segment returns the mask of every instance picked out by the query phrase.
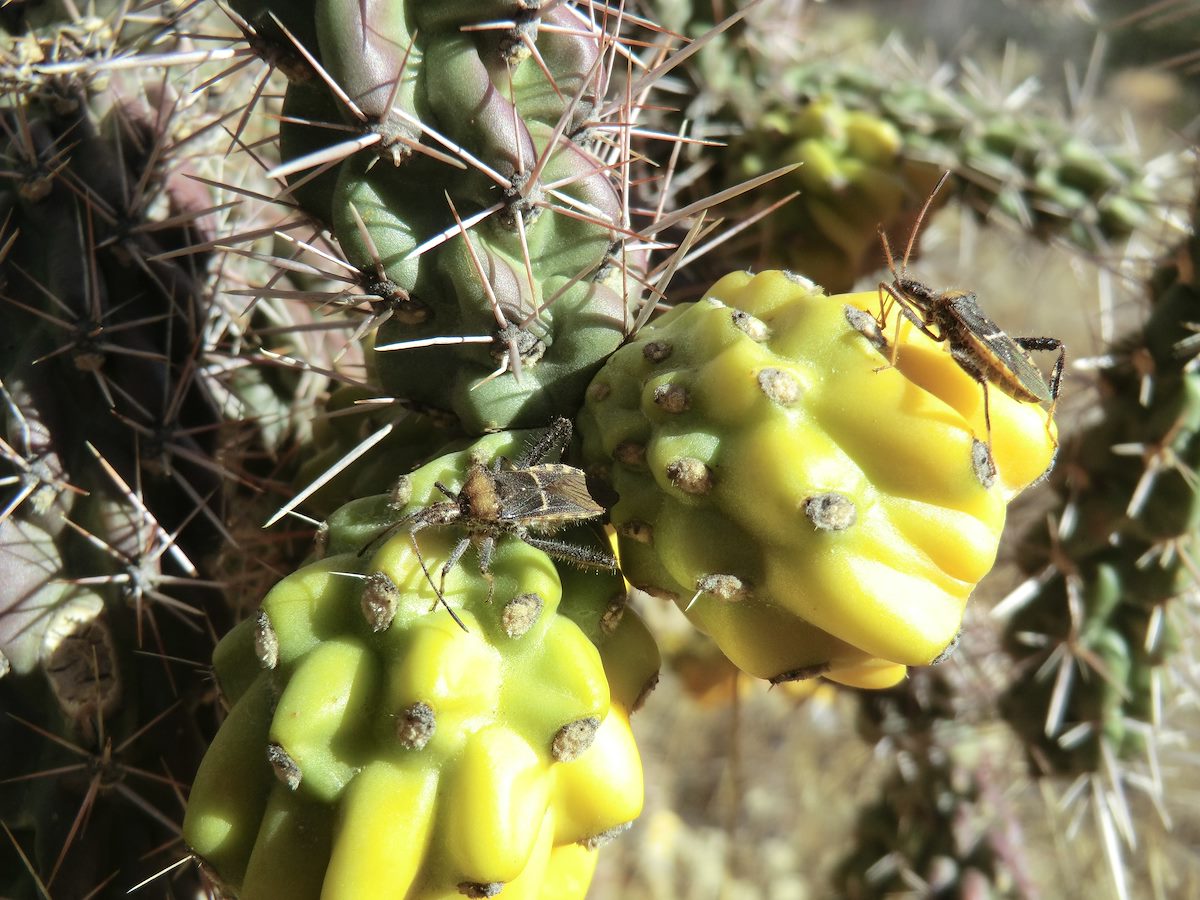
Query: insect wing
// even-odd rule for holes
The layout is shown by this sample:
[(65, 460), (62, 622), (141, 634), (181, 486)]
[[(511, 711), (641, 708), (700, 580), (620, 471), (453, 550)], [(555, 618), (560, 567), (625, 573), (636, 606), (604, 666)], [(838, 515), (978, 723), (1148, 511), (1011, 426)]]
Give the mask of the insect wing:
[(543, 491), (551, 497), (554, 507), (569, 511), (572, 518), (589, 518), (601, 515), (604, 511), (603, 507), (593, 499), (588, 491), (584, 471), (570, 466), (560, 465), (540, 468), (555, 470), (542, 485)]
[(505, 521), (530, 523), (581, 520), (600, 515), (604, 509), (588, 494), (584, 472), (573, 467), (559, 464), (548, 464), (515, 471), (503, 471), (495, 474), (497, 490), (501, 498), (500, 518)]
[(1050, 390), (1042, 374), (1027, 351), (1022, 348), (980, 309), (973, 294), (966, 294), (953, 300), (949, 305), (954, 317), (997, 377), (994, 382), (996, 386), (1019, 400), (1050, 401)]

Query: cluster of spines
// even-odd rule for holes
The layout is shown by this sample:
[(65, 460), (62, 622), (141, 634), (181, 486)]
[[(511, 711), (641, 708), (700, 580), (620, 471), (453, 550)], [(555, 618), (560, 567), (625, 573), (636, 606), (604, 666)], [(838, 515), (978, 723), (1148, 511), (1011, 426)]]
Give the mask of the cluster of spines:
[(1151, 306), (1145, 324), (1115, 345), (1096, 370), (1101, 397), (1098, 420), (1064, 446), (1055, 485), (1059, 505), (1047, 524), (1029, 531), (1019, 559), (1031, 579), (1004, 604), (1006, 649), (1018, 660), (1017, 678), (1007, 699), (1006, 714), (1025, 740), (1039, 772), (1077, 776), (1104, 771), (1118, 777), (1123, 764), (1153, 760), (1164, 728), (1161, 706), (1169, 660), (1181, 645), (1181, 601), (1196, 591), (1196, 571), (1192, 555), (1199, 507), (1195, 471), (1200, 462), (1200, 421), (1193, 313), (1200, 296), (1195, 274), (1200, 255), (1200, 241), (1193, 233), (1160, 268), (1150, 283)]
[(571, 413), (590, 371), (620, 342), (640, 295), (641, 262), (618, 247), (632, 232), (622, 193), (630, 158), (623, 125), (605, 126), (627, 105), (605, 99), (614, 57), (632, 59), (616, 36), (576, 7), (445, 9), (418, 4), (386, 12), (356, 3), (323, 2), (295, 8), (279, 19), (263, 4), (237, 4), (251, 48), (264, 51), (289, 77), (279, 138), (283, 161), (269, 174), (288, 180), (287, 197), (334, 236), (337, 276), (347, 287), (321, 299), (362, 316), (357, 338), (379, 329), (373, 366), (387, 391), (412, 405), (453, 412), (470, 432), (543, 423), (556, 414)]
[(162, 864), (182, 813), (180, 798), (212, 728), (211, 686), (191, 673), (211, 653), (212, 633), (227, 621), (213, 559), (234, 544), (226, 497), (257, 481), (247, 449), (261, 454), (286, 442), (267, 437), (268, 411), (258, 418), (244, 415), (255, 385), (229, 363), (246, 326), (217, 301), (210, 276), (213, 222), (231, 216), (229, 206), (213, 206), (207, 181), (220, 169), (220, 125), (228, 118), (214, 93), (190, 91), (205, 78), (195, 67), (207, 58), (185, 37), (205, 31), (204, 11), (193, 4), (155, 16), (120, 3), (91, 4), (80, 17), (70, 3), (6, 6), (0, 50), (2, 144), (0, 154), (0, 553), (3, 589), (0, 619), (0, 770), (0, 812), (9, 831), (0, 847), (5, 895), (85, 895), (114, 880), (125, 889)]

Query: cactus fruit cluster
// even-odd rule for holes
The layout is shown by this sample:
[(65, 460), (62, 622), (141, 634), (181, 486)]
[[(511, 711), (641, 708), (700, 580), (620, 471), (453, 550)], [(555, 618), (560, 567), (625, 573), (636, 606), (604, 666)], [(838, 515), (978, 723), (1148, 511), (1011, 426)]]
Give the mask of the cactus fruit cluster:
[(896, 338), (897, 309), (880, 329), (880, 292), (830, 297), (810, 282), (782, 271), (727, 275), (695, 303), (680, 304), (647, 327), (612, 356), (590, 387), (580, 422), (588, 470), (618, 495), (610, 516), (620, 538), (622, 569), (634, 587), (675, 601), (746, 672), (776, 681), (820, 675), (855, 686), (888, 686), (903, 678), (906, 665), (929, 665), (952, 648), (969, 594), (994, 562), (1008, 500), (1047, 471), (1057, 445), (1047, 411), (991, 389), (990, 457), (980, 385), (937, 343), (905, 322)]
[[(861, 61), (848, 52), (832, 53), (820, 46), (802, 16), (781, 17), (779, 8), (756, 9), (723, 38), (720, 51), (700, 58), (700, 86), (688, 114), (699, 121), (698, 135), (726, 140), (731, 147), (707, 166), (702, 189), (712, 191), (784, 165), (801, 165), (747, 199), (758, 210), (787, 198), (755, 231), (756, 246), (772, 247), (769, 261), (741, 248), (743, 258), (786, 266), (838, 292), (880, 266), (878, 229), (897, 230), (915, 213), (941, 171), (950, 170), (961, 201), (985, 218), (1016, 227), (1040, 239), (1064, 242), (1088, 254), (1111, 253), (1136, 232), (1155, 242), (1180, 225), (1169, 212), (1181, 166), (1169, 158), (1156, 166), (1119, 133), (1051, 100), (1034, 77), (1016, 85), (978, 65), (947, 63), (937, 67), (912, 60), (897, 41), (871, 48)], [(671, 2), (667, 23), (690, 35), (708, 28), (709, 5)]]

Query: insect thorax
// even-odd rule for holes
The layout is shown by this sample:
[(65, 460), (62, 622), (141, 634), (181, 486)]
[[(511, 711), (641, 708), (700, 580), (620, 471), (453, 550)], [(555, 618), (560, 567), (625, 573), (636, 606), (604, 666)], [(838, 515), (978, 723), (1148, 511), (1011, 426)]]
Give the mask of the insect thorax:
[(935, 306), (938, 299), (948, 294), (940, 294), (932, 288), (921, 281), (905, 276), (901, 276), (894, 281), (893, 288), (917, 307), (922, 310), (927, 310)]
[(501, 501), (496, 489), (494, 477), (490, 471), (482, 465), (472, 465), (460, 493), (460, 506), (465, 516), (472, 518), (491, 521), (499, 520), (501, 512)]

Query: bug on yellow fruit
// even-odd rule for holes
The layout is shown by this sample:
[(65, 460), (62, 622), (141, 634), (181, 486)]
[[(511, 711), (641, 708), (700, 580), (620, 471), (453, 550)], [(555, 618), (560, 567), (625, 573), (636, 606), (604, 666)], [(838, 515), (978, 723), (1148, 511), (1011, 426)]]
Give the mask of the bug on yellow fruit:
[[(879, 283), (880, 309), (879, 325), (882, 332), (891, 303), (897, 304), (902, 315), (931, 340), (947, 343), (954, 362), (982, 386), (989, 460), (991, 456), (991, 426), (988, 390), (992, 384), (1017, 401), (1033, 403), (1050, 403), (1052, 412), (1060, 393), (1066, 350), (1062, 341), (1052, 337), (1011, 337), (983, 312), (974, 293), (960, 290), (937, 291), (907, 274), (907, 266), (920, 226), (935, 196), (951, 173), (945, 172), (922, 207), (912, 231), (898, 270), (886, 234), (880, 234), (892, 281)], [(1058, 355), (1049, 383), (1031, 357), (1029, 351), (1056, 351)], [(890, 363), (894, 366), (899, 348), (896, 340), (892, 347)]]

